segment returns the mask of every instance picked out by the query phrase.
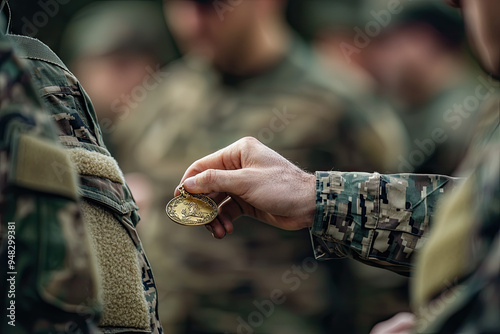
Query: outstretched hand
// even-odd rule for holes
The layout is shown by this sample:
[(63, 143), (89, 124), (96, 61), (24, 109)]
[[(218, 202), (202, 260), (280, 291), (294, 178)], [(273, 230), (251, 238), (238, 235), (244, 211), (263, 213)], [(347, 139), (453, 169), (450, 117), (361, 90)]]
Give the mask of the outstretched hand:
[[(224, 148), (195, 162), (188, 168), (183, 177), (181, 183), (189, 193), (207, 193), (219, 204), (219, 214), (215, 221), (206, 226), (216, 238), (222, 238), (228, 233), (233, 233), (233, 221), (243, 215), (252, 217), (274, 226), (287, 230), (295, 230), (312, 226), (316, 207), (315, 176), (305, 172), (274, 151), (264, 145), (254, 138), (246, 137)], [(179, 195), (178, 188), (174, 195)]]

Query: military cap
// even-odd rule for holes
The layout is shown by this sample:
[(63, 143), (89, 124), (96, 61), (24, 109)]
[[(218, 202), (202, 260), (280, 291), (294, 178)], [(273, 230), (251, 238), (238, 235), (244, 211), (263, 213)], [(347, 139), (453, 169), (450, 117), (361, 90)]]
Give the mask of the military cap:
[(170, 61), (174, 54), (173, 42), (169, 34), (165, 23), (161, 6), (153, 1), (107, 1), (93, 3), (76, 14), (69, 23), (63, 37), (61, 54), (66, 62), (70, 62), (80, 57), (91, 56), (98, 56), (120, 52), (126, 52), (149, 53), (164, 62)]
[(306, 35), (312, 37), (322, 30), (335, 30), (350, 29), (359, 23), (359, 7), (362, 2), (361, 0), (310, 0), (308, 1), (303, 1), (301, 5), (301, 28)]
[(421, 0), (417, 1), (409, 1), (403, 2), (405, 5), (404, 9), (401, 14), (395, 17), (394, 24), (424, 23), (433, 27), (444, 39), (449, 45), (459, 45), (464, 41), (465, 35), (464, 22), (458, 10), (451, 7), (442, 1), (428, 0)]
[(423, 23), (433, 27), (437, 33), (441, 36), (444, 42), (452, 46), (461, 45), (465, 38), (465, 32), (463, 20), (460, 14), (459, 10), (450, 6), (443, 1), (438, 0), (364, 0), (364, 4), (361, 8), (361, 14), (365, 23), (374, 19), (374, 14), (388, 9), (390, 5), (396, 3), (398, 8), (398, 13), (391, 15), (390, 19), (390, 23), (387, 27), (391, 29), (404, 25)]

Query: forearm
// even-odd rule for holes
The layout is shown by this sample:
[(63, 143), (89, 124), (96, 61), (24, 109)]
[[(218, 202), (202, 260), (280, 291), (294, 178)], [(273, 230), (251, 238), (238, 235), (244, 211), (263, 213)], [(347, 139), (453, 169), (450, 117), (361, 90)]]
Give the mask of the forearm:
[(402, 174), (398, 175), (381, 175), (377, 173), (337, 172), (316, 172), (316, 186), (317, 194), (316, 202), (317, 210), (311, 231), (316, 258), (323, 259), (350, 257), (375, 266), (380, 266), (405, 275), (411, 270), (413, 253), (421, 247), (426, 238), (426, 234), (431, 226), (437, 203), (442, 195), (450, 191), (461, 179), (437, 175)]

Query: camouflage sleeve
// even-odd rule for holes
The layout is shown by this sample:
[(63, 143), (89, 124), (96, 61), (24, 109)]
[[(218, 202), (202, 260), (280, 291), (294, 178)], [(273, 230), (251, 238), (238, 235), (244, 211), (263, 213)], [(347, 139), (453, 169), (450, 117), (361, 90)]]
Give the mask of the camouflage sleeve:
[(54, 125), (40, 105), (27, 74), (14, 54), (8, 40), (0, 32), (0, 263), (0, 308), (4, 310), (0, 325), (0, 333), (65, 333), (74, 331), (91, 333), (97, 332), (95, 324), (100, 311), (95, 303), (97, 287), (83, 223), (77, 202), (77, 183), (68, 157), (59, 144)]
[(319, 259), (327, 259), (343, 257), (350, 257), (374, 266), (385, 268), (405, 275), (409, 274), (414, 251), (420, 248), (424, 242), (435, 212), (436, 204), (443, 194), (451, 190), (461, 179), (437, 175), (422, 175), (410, 174), (388, 175), (348, 172), (317, 172), (317, 211), (311, 232), (315, 255)]

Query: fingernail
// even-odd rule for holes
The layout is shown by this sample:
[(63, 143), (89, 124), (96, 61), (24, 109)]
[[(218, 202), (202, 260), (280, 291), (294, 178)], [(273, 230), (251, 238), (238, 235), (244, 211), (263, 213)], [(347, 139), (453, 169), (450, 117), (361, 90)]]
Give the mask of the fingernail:
[(183, 186), (186, 188), (191, 189), (195, 187), (196, 183), (196, 179), (195, 177), (191, 177), (191, 178), (186, 179), (184, 182)]

